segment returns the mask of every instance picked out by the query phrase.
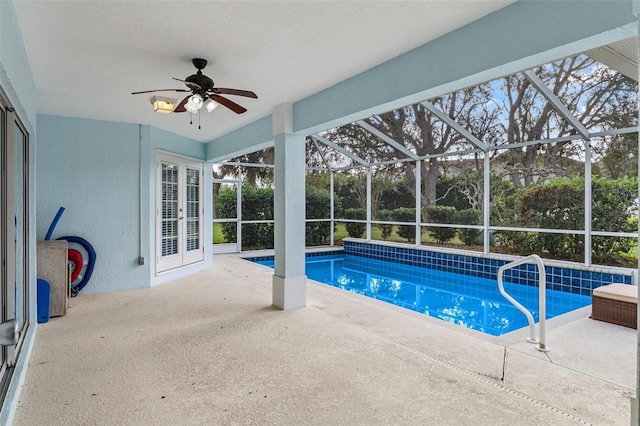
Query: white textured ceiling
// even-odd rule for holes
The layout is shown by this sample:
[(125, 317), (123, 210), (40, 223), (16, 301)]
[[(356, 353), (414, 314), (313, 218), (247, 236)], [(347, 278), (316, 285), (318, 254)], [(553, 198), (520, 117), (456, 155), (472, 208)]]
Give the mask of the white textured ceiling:
[[(16, 0), (16, 8), (38, 92), (38, 113), (147, 124), (201, 141), (208, 141), (270, 114), (276, 105), (297, 101), (427, 42), (509, 4), (513, 0), (421, 1), (44, 1)], [(260, 97), (256, 100), (233, 96), (228, 97), (247, 108), (248, 112), (239, 116), (223, 107), (201, 117), (202, 129), (189, 124), (189, 113), (163, 115), (154, 113), (150, 104), (151, 95), (131, 95), (130, 92), (162, 88), (186, 88), (171, 77), (183, 79), (196, 72), (190, 61), (196, 56), (211, 61), (203, 73), (214, 79), (216, 86), (252, 90)], [(180, 99), (186, 94), (167, 92), (165, 96)]]
[(638, 81), (638, 37), (636, 36), (594, 49), (586, 52), (587, 55), (611, 68), (616, 70), (634, 80)]

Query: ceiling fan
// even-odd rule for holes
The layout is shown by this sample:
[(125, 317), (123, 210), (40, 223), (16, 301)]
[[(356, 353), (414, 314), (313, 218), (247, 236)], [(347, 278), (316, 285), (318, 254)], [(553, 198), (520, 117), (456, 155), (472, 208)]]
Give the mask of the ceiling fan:
[(215, 87), (212, 79), (202, 73), (207, 64), (207, 60), (200, 58), (195, 58), (191, 61), (197, 69), (197, 73), (189, 76), (184, 79), (172, 78), (175, 80), (184, 82), (188, 89), (159, 89), (135, 92), (132, 92), (133, 95), (139, 94), (170, 91), (179, 92), (192, 92), (187, 96), (177, 105), (173, 111), (175, 113), (180, 113), (188, 111), (192, 113), (197, 113), (204, 106), (210, 113), (219, 103), (238, 114), (241, 114), (247, 111), (244, 107), (221, 95), (229, 95), (242, 96), (257, 99), (257, 95), (253, 91)]

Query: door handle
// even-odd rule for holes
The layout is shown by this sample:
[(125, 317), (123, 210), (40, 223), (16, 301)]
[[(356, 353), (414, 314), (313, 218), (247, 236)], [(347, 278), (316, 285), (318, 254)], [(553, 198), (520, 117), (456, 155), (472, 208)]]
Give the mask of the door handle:
[(19, 325), (16, 319), (13, 319), (0, 323), (0, 346), (12, 346), (17, 344), (19, 335)]

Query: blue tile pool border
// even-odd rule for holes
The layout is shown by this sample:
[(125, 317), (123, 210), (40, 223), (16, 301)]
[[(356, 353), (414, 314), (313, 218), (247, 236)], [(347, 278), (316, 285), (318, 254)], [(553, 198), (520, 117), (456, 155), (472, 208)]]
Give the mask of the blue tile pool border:
[[(435, 249), (429, 246), (416, 247), (408, 244), (385, 242), (375, 242), (351, 238), (343, 239), (343, 249), (306, 252), (305, 257), (334, 255), (343, 253), (362, 257), (427, 268), (488, 279), (497, 280), (498, 268), (520, 258), (515, 256), (493, 254), (487, 255), (473, 252), (450, 249)], [(604, 267), (588, 267), (566, 262), (544, 260), (546, 274), (547, 288), (559, 291), (590, 296), (595, 288), (614, 283), (635, 285), (635, 269)], [(537, 268), (534, 264), (524, 264), (505, 271), (504, 281), (537, 287), (539, 275)], [(248, 256), (244, 259), (256, 262), (274, 260), (273, 254), (265, 256)]]
[[(305, 253), (305, 257), (308, 258), (310, 257), (325, 256), (343, 254), (344, 250), (340, 248), (340, 249), (331, 250), (327, 251), (319, 251), (309, 252)], [(245, 260), (247, 260), (258, 263), (259, 262), (274, 260), (274, 255), (265, 255), (263, 256), (252, 256), (244, 257)]]
[[(409, 265), (427, 267), (432, 269), (495, 280), (500, 267), (519, 258), (514, 256), (502, 256), (493, 254), (486, 256), (469, 252), (455, 251), (444, 251), (434, 250), (430, 247), (418, 247), (393, 243), (379, 243), (360, 241), (353, 239), (344, 239), (343, 244), (344, 252), (351, 255)], [(635, 270), (623, 268), (591, 267), (545, 260), (545, 265), (547, 288), (560, 291), (590, 296), (595, 288), (613, 283), (634, 284), (634, 276)], [(538, 286), (539, 273), (535, 264), (524, 264), (505, 271), (504, 280), (512, 283), (533, 286)]]

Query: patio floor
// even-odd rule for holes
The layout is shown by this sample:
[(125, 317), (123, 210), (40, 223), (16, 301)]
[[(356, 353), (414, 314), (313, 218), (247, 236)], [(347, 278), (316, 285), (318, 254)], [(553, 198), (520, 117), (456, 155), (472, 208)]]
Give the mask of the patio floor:
[(546, 355), (524, 341), (526, 329), (496, 338), (310, 281), (307, 308), (284, 311), (271, 308), (271, 269), (228, 255), (215, 255), (213, 268), (151, 289), (87, 295), (71, 299), (67, 315), (39, 325), (25, 381), (14, 418), (14, 425), (177, 425), (319, 425), (332, 424), (355, 425), (515, 425), (565, 424), (628, 425), (636, 371), (636, 330), (589, 320), (590, 307), (548, 322)]

